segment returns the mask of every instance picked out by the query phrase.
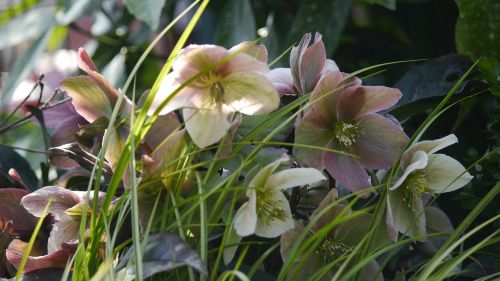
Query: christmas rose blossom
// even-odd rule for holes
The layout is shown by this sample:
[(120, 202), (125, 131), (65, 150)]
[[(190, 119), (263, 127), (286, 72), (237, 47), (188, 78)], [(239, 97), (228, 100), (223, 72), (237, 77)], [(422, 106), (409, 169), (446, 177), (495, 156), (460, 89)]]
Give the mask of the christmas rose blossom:
[(306, 149), (299, 147), (294, 147), (294, 154), (301, 164), (320, 169), (326, 168), (330, 175), (351, 191), (358, 191), (371, 186), (370, 178), (364, 168), (377, 169), (390, 167), (398, 154), (404, 147), (407, 142), (408, 138), (400, 126), (377, 112), (390, 108), (400, 99), (401, 93), (397, 89), (379, 86), (362, 86), (358, 78), (344, 79), (342, 72), (334, 71), (324, 75), (314, 90), (311, 98), (310, 105), (304, 112), (304, 116), (296, 125), (295, 140), (296, 144), (302, 144), (328, 148), (351, 154), (352, 156), (316, 149)]
[[(218, 142), (226, 133), (231, 126), (233, 117), (236, 112), (248, 115), (256, 115), (268, 113), (274, 110), (278, 107), (280, 99), (272, 84), (265, 76), (269, 69), (267, 65), (267, 50), (262, 46), (255, 46), (248, 43), (243, 43), (228, 50), (222, 47), (213, 45), (190, 45), (181, 51), (173, 64), (173, 71), (164, 78), (155, 97), (150, 113), (159, 108), (165, 100), (171, 97), (170, 101), (161, 110), (160, 114), (164, 114), (181, 108), (187, 130), (196, 145), (203, 148)], [(196, 77), (176, 94), (175, 92), (178, 87), (194, 77)]]

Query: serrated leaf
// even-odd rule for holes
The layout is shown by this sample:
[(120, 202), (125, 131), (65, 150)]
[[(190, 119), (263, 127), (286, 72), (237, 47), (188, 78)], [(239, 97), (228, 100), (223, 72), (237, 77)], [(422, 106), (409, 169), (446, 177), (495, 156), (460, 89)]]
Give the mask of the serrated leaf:
[(346, 23), (350, 8), (351, 0), (313, 0), (311, 1), (302, 1), (302, 2), (295, 17), (286, 41), (288, 46), (296, 44), (305, 33), (310, 33), (319, 32), (323, 35), (322, 39), (325, 45), (327, 52), (327, 56), (333, 53), (337, 46), (342, 32)]
[[(150, 235), (146, 245), (143, 251), (143, 274), (142, 278), (147, 278), (161, 272), (169, 271), (177, 267), (186, 265), (193, 268), (204, 275), (208, 275), (208, 271), (204, 263), (197, 252), (192, 249), (191, 246), (181, 239), (177, 234), (163, 232)], [(133, 257), (134, 253), (134, 246), (132, 246), (120, 261), (116, 269), (122, 269), (117, 275), (127, 281), (135, 280), (134, 266), (130, 266), (126, 267)]]
[(408, 103), (431, 97), (446, 95), (453, 87), (464, 73), (467, 71), (471, 64), (470, 60), (463, 56), (455, 54), (450, 54), (425, 62), (414, 67), (404, 75), (402, 79), (393, 86), (400, 89), (403, 95), (395, 107), (399, 107)]
[(166, 0), (125, 0), (125, 4), (130, 13), (131, 13), (138, 19), (146, 23), (152, 30), (156, 30), (159, 26), (161, 13), (164, 6)]
[(215, 43), (228, 47), (231, 47), (241, 42), (246, 41), (253, 40), (257, 37), (256, 30), (256, 25), (251, 4), (249, 0), (232, 0), (226, 2), (220, 14), (216, 27), (214, 38)]
[(4, 104), (10, 97), (21, 82), (32, 70), (34, 65), (38, 58), (42, 53), (45, 49), (50, 38), (53, 30), (54, 24), (53, 18), (52, 18), (49, 25), (45, 27), (45, 31), (39, 39), (35, 41), (27, 51), (17, 60), (10, 73), (7, 81), (4, 88), (0, 94), (0, 104)]

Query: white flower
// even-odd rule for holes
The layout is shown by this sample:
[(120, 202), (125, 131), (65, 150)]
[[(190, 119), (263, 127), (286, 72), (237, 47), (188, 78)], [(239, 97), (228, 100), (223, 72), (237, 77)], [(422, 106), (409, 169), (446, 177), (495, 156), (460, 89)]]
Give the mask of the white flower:
[(248, 115), (256, 115), (268, 113), (274, 110), (278, 107), (280, 99), (270, 80), (265, 76), (269, 71), (267, 64), (267, 52), (264, 46), (255, 46), (248, 43), (243, 43), (228, 50), (222, 47), (213, 45), (191, 45), (181, 51), (173, 64), (173, 71), (164, 78), (151, 107), (150, 114), (159, 108), (166, 99), (170, 97), (179, 86), (199, 74), (203, 73), (176, 94), (162, 110), (159, 114), (165, 114), (181, 107), (187, 131), (196, 145), (203, 148), (219, 141), (231, 126), (231, 120), (236, 112)]
[(320, 182), (327, 179), (319, 170), (311, 168), (299, 168), (282, 170), (275, 173), (274, 172), (282, 163), (289, 160), (288, 155), (283, 155), (280, 159), (266, 166), (254, 176), (246, 193), (248, 200), (241, 206), (235, 215), (227, 241), (231, 246), (224, 251), (224, 260), (226, 264), (230, 262), (233, 257), (237, 247), (235, 244), (239, 242), (243, 237), (255, 234), (261, 237), (270, 238), (276, 237), (295, 227), (288, 201), (282, 191), (289, 188)]
[(422, 198), (423, 193), (437, 194), (454, 191), (464, 186), (473, 178), (458, 161), (444, 154), (434, 153), (458, 141), (455, 135), (452, 134), (437, 140), (419, 142), (411, 146), (403, 153), (401, 161), (401, 166), (403, 173), (399, 179), (394, 183), (389, 194), (388, 209), (388, 217), (392, 216), (392, 220), (395, 228), (400, 232), (412, 237), (426, 234), (425, 227), (426, 223)]

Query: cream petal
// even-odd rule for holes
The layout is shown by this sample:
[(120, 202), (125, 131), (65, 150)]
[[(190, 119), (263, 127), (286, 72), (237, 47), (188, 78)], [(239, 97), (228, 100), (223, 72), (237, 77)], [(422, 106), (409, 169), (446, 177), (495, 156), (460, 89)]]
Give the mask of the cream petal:
[(298, 95), (292, 81), (291, 70), (288, 68), (276, 68), (268, 72), (266, 76), (272, 83), (274, 87), (280, 95)]
[[(283, 154), (280, 158), (273, 162), (267, 165), (258, 172), (253, 178), (249, 185), (251, 187), (256, 187), (260, 188), (265, 186), (269, 178), (276, 169), (282, 164), (290, 160), (288, 155), (287, 154)], [(249, 189), (246, 195), (250, 197), (250, 193), (251, 194), (256, 191)]]
[(414, 144), (409, 147), (402, 156), (401, 164), (404, 166), (408, 165), (411, 160), (413, 154), (417, 151), (423, 151), (427, 153), (433, 153), (458, 142), (457, 138), (453, 133), (447, 136), (436, 140), (432, 140), (422, 141)]
[[(426, 235), (426, 221), (423, 204), (421, 198), (413, 196), (409, 200), (405, 198), (404, 190), (401, 188), (390, 192), (389, 195), (390, 206), (394, 221), (394, 227), (400, 232), (410, 237), (414, 237), (420, 235)], [(425, 241), (426, 237), (419, 239), (421, 241)]]
[(228, 119), (231, 113), (223, 108), (221, 110), (217, 109), (200, 109), (184, 108), (182, 112), (185, 121), (185, 125), (188, 132), (194, 143), (200, 148), (204, 148), (217, 142), (227, 133), (231, 125)]
[(223, 81), (223, 86), (225, 91), (224, 98), (224, 102), (235, 111), (237, 111), (247, 115), (255, 115), (268, 113), (278, 108), (280, 101), (279, 95), (271, 82), (263, 75), (252, 73), (244, 73), (240, 72), (231, 74), (225, 77)]
[(443, 154), (430, 154), (427, 167), (425, 170), (425, 176), (427, 180), (429, 189), (434, 193), (442, 193), (454, 191), (462, 187), (471, 181), (473, 177), (468, 173), (463, 165), (453, 158)]
[(266, 187), (271, 189), (280, 190), (298, 186), (302, 186), (315, 183), (326, 180), (326, 178), (319, 170), (312, 168), (296, 168), (294, 169), (289, 169), (280, 171), (270, 176), (267, 182)]
[(64, 242), (76, 239), (78, 239), (79, 235), (80, 222), (79, 220), (75, 220), (70, 217), (66, 215), (62, 215), (60, 220), (56, 222), (53, 226), (48, 239), (47, 244), (47, 250), (49, 254), (57, 251), (62, 249), (61, 243)]
[[(148, 114), (151, 115), (159, 108), (164, 101), (171, 97), (176, 90), (181, 84), (178, 80), (177, 73), (170, 73), (161, 81), (159, 89), (154, 98), (151, 106), (149, 110), (148, 109)], [(181, 108), (190, 106), (191, 104), (190, 100), (196, 93), (202, 94), (204, 90), (200, 89), (191, 87), (185, 87), (175, 94), (167, 104), (160, 110), (160, 115), (163, 115), (178, 109)]]
[(227, 237), (224, 243), (228, 246), (224, 249), (223, 254), (223, 260), (225, 265), (228, 265), (232, 260), (238, 248), (238, 245), (242, 238), (242, 237), (237, 234), (235, 229), (233, 225), (231, 225)]
[(255, 58), (264, 63), (267, 63), (268, 59), (268, 54), (267, 50), (265, 46), (261, 44), (256, 44), (250, 41), (245, 41), (229, 49), (229, 53), (241, 52)]
[(286, 214), (286, 218), (283, 220), (276, 218), (258, 218), (257, 223), (255, 230), (255, 234), (261, 237), (268, 238), (273, 238), (278, 236), (294, 228), (294, 222), (292, 216), (290, 207), (287, 199), (283, 193), (279, 191), (273, 193), (273, 198), (272, 200), (277, 202)]
[(257, 201), (255, 190), (249, 195), (249, 201), (244, 203), (238, 210), (234, 218), (234, 228), (237, 234), (242, 237), (251, 235), (255, 233), (257, 222), (256, 199)]
[(393, 190), (401, 186), (408, 176), (414, 171), (424, 169), (428, 164), (428, 154), (422, 151), (417, 151), (417, 152), (413, 154), (413, 156), (409, 165), (405, 167), (403, 174), (394, 184), (390, 189)]

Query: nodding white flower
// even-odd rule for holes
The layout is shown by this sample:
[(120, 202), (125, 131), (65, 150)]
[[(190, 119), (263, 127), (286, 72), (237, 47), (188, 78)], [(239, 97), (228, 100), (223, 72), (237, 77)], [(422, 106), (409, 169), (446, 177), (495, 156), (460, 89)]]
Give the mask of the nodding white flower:
[(400, 166), (403, 171), (402, 175), (393, 185), (389, 194), (388, 207), (388, 217), (390, 217), (395, 228), (400, 232), (412, 237), (426, 234), (426, 221), (422, 199), (422, 195), (426, 193), (437, 194), (454, 191), (466, 185), (473, 178), (459, 162), (451, 157), (443, 154), (437, 154), (436, 152), (448, 146), (458, 142), (455, 135), (451, 134), (438, 140), (424, 141), (412, 145), (403, 153)]
[[(327, 179), (319, 170), (311, 168), (298, 168), (275, 171), (282, 163), (289, 161), (289, 157), (286, 154), (278, 160), (266, 166), (256, 174), (250, 183), (246, 195), (249, 199), (238, 210), (235, 215), (228, 240), (230, 244), (238, 243), (243, 237), (255, 234), (261, 237), (270, 238), (276, 237), (295, 227), (288, 201), (282, 191), (288, 188), (313, 184)], [(224, 251), (224, 260), (227, 264), (233, 257), (237, 247), (233, 245)]]
[(178, 87), (191, 79), (195, 79), (177, 93), (172, 98), (160, 112), (162, 114), (181, 108), (187, 130), (196, 145), (202, 148), (206, 147), (219, 141), (226, 133), (231, 126), (233, 116), (237, 112), (248, 115), (256, 115), (268, 113), (276, 109), (279, 105), (279, 96), (272, 84), (265, 75), (269, 70), (267, 63), (267, 52), (264, 46), (259, 46), (243, 43), (228, 50), (222, 47), (213, 45), (190, 45), (181, 51), (173, 64), (173, 71), (164, 78), (156, 95), (151, 108), (150, 114), (159, 108), (163, 102), (173, 94)]

